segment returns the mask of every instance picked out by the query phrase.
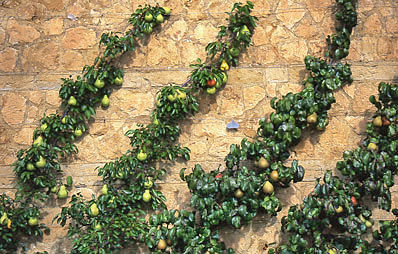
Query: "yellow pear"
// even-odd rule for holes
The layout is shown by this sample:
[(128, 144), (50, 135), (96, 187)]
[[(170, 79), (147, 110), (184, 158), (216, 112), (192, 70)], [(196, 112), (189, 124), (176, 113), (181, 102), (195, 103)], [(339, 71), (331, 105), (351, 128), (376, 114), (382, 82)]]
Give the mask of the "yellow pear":
[(274, 187), (271, 182), (267, 181), (266, 181), (263, 186), (263, 191), (268, 194), (272, 194), (274, 191)]
[(312, 124), (313, 124), (317, 122), (317, 113), (313, 113), (307, 117), (307, 123)]
[(373, 121), (373, 125), (377, 127), (381, 127), (383, 125), (382, 118), (381, 116), (377, 116)]
[(3, 226), (6, 222), (7, 224), (8, 216), (6, 212), (4, 212), (0, 219), (0, 224), (3, 224)]
[(165, 240), (164, 239), (160, 239), (157, 246), (158, 249), (163, 250), (167, 247), (167, 244)]
[(236, 198), (240, 198), (243, 197), (244, 193), (241, 191), (243, 190), (237, 189), (234, 194), (234, 195)]
[(99, 214), (99, 210), (96, 203), (94, 203), (90, 206), (90, 210), (91, 216), (97, 216)]
[(269, 162), (263, 157), (261, 157), (258, 162), (258, 164), (259, 168), (264, 169), (268, 168), (269, 166)]

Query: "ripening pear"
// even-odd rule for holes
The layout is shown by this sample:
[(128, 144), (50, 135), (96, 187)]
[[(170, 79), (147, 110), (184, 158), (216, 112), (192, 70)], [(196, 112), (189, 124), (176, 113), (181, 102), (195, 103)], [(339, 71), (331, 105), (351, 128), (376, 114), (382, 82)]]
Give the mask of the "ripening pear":
[(267, 180), (263, 186), (263, 191), (268, 194), (272, 194), (274, 191), (274, 187), (271, 182), (268, 181)]
[(313, 113), (307, 117), (307, 123), (312, 124), (313, 124), (317, 122), (317, 113)]
[(261, 157), (258, 162), (258, 164), (259, 168), (264, 169), (268, 168), (269, 167), (269, 163), (268, 160), (263, 157)]
[(39, 168), (43, 168), (45, 166), (46, 162), (46, 161), (41, 155), (39, 158), (39, 161), (36, 162), (36, 167)]
[(373, 125), (376, 127), (381, 127), (383, 124), (382, 118), (381, 116), (377, 116), (373, 121)]
[(90, 210), (91, 216), (95, 216), (94, 217), (98, 215), (99, 214), (99, 210), (96, 203), (94, 203), (90, 206)]
[(222, 62), (220, 66), (220, 70), (224, 71), (228, 71), (229, 70), (229, 66), (227, 62), (224, 60), (222, 60)]
[(60, 188), (58, 192), (58, 197), (59, 199), (63, 199), (67, 198), (68, 194), (68, 192), (65, 186), (63, 185), (61, 186), (60, 187)]

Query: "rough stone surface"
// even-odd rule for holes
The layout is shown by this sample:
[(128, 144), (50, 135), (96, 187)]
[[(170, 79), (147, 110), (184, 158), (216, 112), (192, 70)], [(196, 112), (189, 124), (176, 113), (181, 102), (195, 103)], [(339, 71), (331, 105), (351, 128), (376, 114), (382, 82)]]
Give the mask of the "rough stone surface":
[(8, 94), (3, 94), (2, 99), (2, 108), (1, 110), (2, 116), (5, 122), (9, 125), (14, 125), (23, 123), (25, 114), (26, 106), (26, 99), (20, 95), (16, 93), (6, 93)]
[(74, 28), (68, 29), (65, 33), (65, 35), (62, 42), (62, 46), (65, 48), (72, 49), (86, 49), (91, 47), (96, 44), (97, 44), (96, 38), (96, 34), (94, 30), (84, 27), (76, 27), (78, 28)]
[(15, 43), (31, 42), (39, 38), (40, 37), (40, 33), (31, 25), (22, 25), (17, 21), (13, 19), (11, 19), (8, 24), (7, 31), (8, 29), (10, 43), (14, 44)]
[(6, 48), (6, 49), (0, 52), (0, 71), (5, 72), (10, 72), (14, 70), (16, 66), (17, 55), (17, 51), (15, 49), (11, 48)]
[[(31, 1), (12, 0), (0, 2), (0, 192), (13, 195), (15, 179), (11, 164), (15, 161), (18, 150), (31, 145), (33, 133), (43, 115), (62, 112), (58, 93), (61, 83), (60, 79), (78, 75), (84, 65), (91, 64), (101, 50), (96, 46), (102, 32), (117, 31), (124, 32), (130, 13), (141, 5), (154, 2), (171, 7), (173, 15), (140, 44), (136, 52), (127, 54), (120, 62), (125, 72), (125, 82), (121, 88), (113, 90), (108, 109), (98, 108), (96, 117), (89, 122), (89, 130), (76, 141), (80, 153), (62, 163), (62, 169), (74, 178), (75, 185), (70, 194), (80, 192), (88, 198), (99, 191), (101, 184), (95, 168), (117, 158), (130, 148), (129, 139), (123, 135), (128, 130), (149, 122), (157, 91), (168, 83), (184, 84), (191, 71), (189, 67), (197, 58), (206, 59), (205, 45), (216, 38), (219, 25), (225, 25), (226, 12), (230, 10), (234, 1), (214, 0), (161, 0), (157, 1), (101, 0), (37, 0)], [(302, 61), (308, 53), (321, 58), (326, 45), (325, 37), (335, 31), (334, 12), (335, 0), (253, 0), (255, 7), (254, 14), (259, 18), (251, 48), (242, 54), (238, 67), (230, 68), (227, 86), (212, 96), (205, 94), (199, 96), (200, 107), (197, 114), (181, 124), (180, 145), (191, 148), (191, 161), (164, 164), (168, 174), (159, 187), (166, 196), (168, 208), (189, 209), (189, 191), (179, 177), (178, 171), (185, 166), (189, 173), (197, 162), (207, 170), (224, 167), (224, 158), (231, 144), (240, 142), (243, 137), (255, 137), (259, 119), (268, 116), (273, 111), (269, 105), (273, 96), (280, 97), (289, 92), (299, 92), (302, 88), (302, 81), (308, 74)], [(398, 5), (395, 0), (360, 0), (359, 5), (358, 25), (354, 30), (348, 62), (352, 64), (354, 83), (336, 92), (336, 101), (329, 113), (330, 122), (325, 131), (310, 130), (304, 131), (302, 140), (295, 148), (287, 164), (297, 158), (306, 170), (304, 181), (277, 192), (285, 208), (275, 217), (260, 216), (240, 230), (221, 228), (221, 236), (226, 242), (227, 247), (233, 247), (237, 254), (263, 254), (265, 242), (278, 242), (285, 237), (280, 231), (280, 222), (290, 205), (299, 203), (313, 188), (315, 180), (323, 175), (326, 169), (334, 169), (337, 161), (341, 160), (343, 151), (356, 148), (365, 135), (367, 121), (371, 120), (375, 111), (367, 97), (377, 93), (377, 84), (382, 81), (397, 83), (398, 71)], [(41, 221), (49, 224), (52, 232), (40, 241), (30, 244), (28, 254), (43, 250), (52, 253), (70, 253), (72, 244), (67, 238), (67, 229), (52, 223), (52, 219), (67, 202), (52, 201), (43, 208)], [(391, 219), (391, 215), (374, 209), (375, 220)], [(392, 188), (393, 207), (398, 208), (398, 185)], [(227, 130), (226, 125), (233, 119), (241, 125), (237, 131)], [(67, 19), (68, 14), (76, 15), (77, 21)], [(142, 245), (139, 253), (149, 253)], [(130, 248), (125, 253), (136, 252)]]

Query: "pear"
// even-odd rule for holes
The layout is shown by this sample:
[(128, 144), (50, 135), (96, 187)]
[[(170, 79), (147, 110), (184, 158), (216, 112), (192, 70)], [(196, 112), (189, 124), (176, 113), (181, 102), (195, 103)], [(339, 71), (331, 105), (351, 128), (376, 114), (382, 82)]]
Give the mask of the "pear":
[(211, 87), (210, 89), (210, 87), (206, 89), (206, 92), (211, 95), (214, 94), (215, 94), (216, 90), (216, 87)]
[(240, 31), (243, 35), (244, 34), (250, 35), (250, 31), (246, 25), (244, 25)]
[(317, 121), (317, 113), (313, 112), (315, 113), (313, 113), (307, 117), (307, 123), (312, 124), (316, 123)]
[(263, 157), (261, 157), (258, 162), (258, 164), (259, 168), (264, 169), (268, 168), (269, 167), (269, 163), (268, 160), (267, 160)]
[(148, 202), (152, 199), (151, 198), (150, 190), (147, 189), (147, 191), (146, 189), (143, 195), (143, 200), (144, 202)]
[(100, 231), (102, 228), (101, 224), (97, 223), (96, 223), (94, 227), (94, 228), (96, 231)]
[(108, 107), (110, 103), (110, 101), (107, 95), (104, 95), (103, 99), (101, 101), (102, 106), (104, 107)]
[(373, 125), (376, 127), (381, 127), (383, 124), (382, 118), (381, 116), (377, 116), (373, 121)]
[(70, 105), (74, 106), (78, 103), (77, 102), (74, 96), (70, 96), (70, 97), (68, 101), (68, 105)]
[(103, 195), (107, 195), (108, 193), (108, 187), (106, 183), (105, 186), (104, 184), (101, 190), (101, 194)]
[(268, 194), (272, 194), (274, 191), (274, 187), (271, 182), (267, 181), (266, 181), (263, 186), (263, 191)]
[(47, 128), (48, 127), (46, 123), (42, 124), (40, 127), (41, 131), (43, 131), (44, 132)]
[(226, 73), (224, 72), (222, 72), (223, 77), (222, 80), (222, 84), (225, 85), (227, 83), (228, 77)]
[(161, 14), (160, 14), (156, 16), (156, 22), (159, 23), (163, 23), (164, 19), (163, 15)]
[(168, 7), (163, 7), (164, 10), (166, 15), (169, 15), (171, 13), (171, 9)]
[(35, 170), (35, 166), (31, 163), (29, 162), (27, 165), (27, 170), (31, 171)]
[(148, 189), (152, 187), (153, 185), (152, 179), (153, 178), (149, 177), (148, 178), (144, 183), (144, 187)]
[(137, 155), (137, 159), (141, 161), (142, 161), (146, 160), (147, 156), (148, 155), (141, 150)]
[(227, 62), (224, 60), (223, 59), (220, 66), (220, 70), (224, 71), (228, 71), (229, 70), (229, 66)]
[(66, 116), (62, 118), (61, 123), (64, 124), (66, 123)]
[(30, 226), (34, 226), (38, 225), (38, 219), (35, 217), (30, 217), (28, 221), (28, 223)]
[(338, 213), (338, 214), (343, 212), (344, 210), (342, 206), (337, 206), (339, 207), (335, 208), (335, 212)]
[(277, 170), (273, 170), (271, 173), (270, 177), (272, 181), (277, 182), (279, 179), (279, 174)]
[(43, 138), (44, 137), (41, 136), (37, 137), (33, 143), (34, 146), (41, 146), (43, 143)]
[(146, 13), (145, 16), (145, 21), (150, 22), (153, 20), (153, 15), (150, 13)]
[(0, 219), (0, 224), (3, 224), (4, 226), (5, 222), (6, 224), (8, 220), (8, 216), (6, 212), (4, 212)]
[(114, 81), (114, 84), (118, 85), (122, 85), (124, 80), (123, 79), (122, 77), (116, 77)]
[(77, 137), (83, 136), (82, 135), (83, 133), (81, 129), (77, 129), (74, 131), (74, 135)]
[(43, 168), (45, 166), (46, 162), (46, 161), (41, 155), (39, 158), (39, 161), (36, 162), (36, 167), (39, 168)]
[(160, 239), (157, 246), (158, 249), (163, 250), (167, 247), (167, 243), (164, 239)]
[(91, 216), (95, 216), (94, 217), (98, 215), (99, 214), (99, 210), (96, 203), (94, 203), (90, 206), (90, 210)]
[(167, 97), (170, 102), (174, 102), (177, 98), (177, 95), (175, 94), (169, 94)]
[(52, 188), (51, 186), (50, 192), (55, 193), (57, 192), (58, 188), (57, 186), (53, 186)]
[(105, 82), (103, 80), (99, 79), (97, 79), (94, 84), (95, 87), (99, 88), (103, 88), (105, 84)]
[(177, 94), (177, 98), (182, 100), (186, 99), (186, 93), (179, 90), (177, 90), (178, 96)]
[(65, 186), (63, 185), (61, 186), (60, 187), (60, 188), (58, 192), (58, 197), (59, 199), (63, 199), (67, 198), (68, 194), (68, 191), (67, 191)]
[(369, 150), (374, 151), (378, 149), (378, 146), (374, 143), (369, 143), (367, 147)]
[(241, 191), (243, 190), (237, 189), (234, 194), (234, 195), (236, 198), (240, 198), (243, 197), (244, 193)]

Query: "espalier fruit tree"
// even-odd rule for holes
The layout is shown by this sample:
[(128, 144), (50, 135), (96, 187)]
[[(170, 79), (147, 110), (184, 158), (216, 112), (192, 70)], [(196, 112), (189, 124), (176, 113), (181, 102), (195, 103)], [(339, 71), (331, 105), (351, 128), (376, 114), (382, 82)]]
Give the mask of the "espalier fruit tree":
[[(103, 186), (99, 194), (87, 200), (79, 193), (72, 196), (68, 205), (53, 219), (63, 226), (68, 222), (68, 235), (73, 241), (72, 253), (116, 253), (133, 243), (143, 243), (153, 253), (235, 253), (220, 240), (219, 231), (221, 224), (238, 228), (249, 222), (259, 213), (277, 214), (282, 208), (277, 196), (278, 190), (303, 179), (305, 170), (294, 160), (289, 167), (285, 164), (290, 155), (290, 148), (300, 142), (302, 132), (309, 128), (324, 130), (328, 124), (328, 112), (335, 100), (334, 91), (353, 81), (350, 65), (340, 61), (349, 54), (350, 36), (357, 22), (356, 5), (355, 0), (337, 0), (337, 33), (327, 37), (328, 48), (324, 59), (311, 56), (305, 57), (305, 65), (310, 75), (303, 81), (304, 89), (298, 93), (289, 93), (279, 99), (273, 98), (270, 105), (274, 110), (269, 117), (260, 120), (257, 136), (251, 140), (243, 139), (240, 144), (231, 145), (229, 154), (225, 158), (226, 168), (206, 172), (198, 163), (190, 174), (185, 175), (186, 168), (180, 171), (181, 179), (186, 182), (192, 195), (190, 202), (193, 210), (168, 210), (165, 204), (165, 197), (159, 190), (157, 181), (165, 176), (166, 169), (159, 167), (159, 163), (167, 160), (190, 159), (190, 149), (176, 143), (181, 132), (178, 122), (194, 115), (199, 110), (198, 95), (207, 94), (212, 95), (227, 84), (229, 67), (237, 66), (240, 54), (250, 46), (257, 18), (251, 15), (253, 4), (236, 3), (228, 14), (227, 25), (221, 26), (216, 41), (206, 46), (207, 58), (192, 65), (192, 73), (182, 85), (168, 84), (157, 93), (156, 106), (151, 115), (152, 123), (126, 132), (132, 148), (119, 158), (97, 169), (103, 180)], [(315, 189), (300, 205), (292, 206), (282, 221), (282, 230), (290, 235), (287, 241), (272, 249), (268, 253), (352, 253), (357, 250), (367, 253), (397, 253), (398, 220), (381, 222), (380, 230), (373, 232), (373, 241), (369, 242), (362, 237), (373, 225), (370, 208), (365, 205), (365, 198), (369, 197), (378, 202), (380, 209), (391, 210), (391, 189), (397, 170), (397, 115), (398, 87), (383, 83), (379, 87), (379, 99), (371, 98), (378, 110), (374, 119), (367, 127), (368, 136), (361, 147), (353, 151), (344, 153), (344, 160), (336, 164), (344, 178), (335, 177), (328, 171), (322, 181), (317, 181)], [(45, 201), (53, 195), (61, 199), (68, 197), (68, 189), (73, 183), (71, 177), (66, 177), (66, 185), (59, 180), (62, 172), (58, 161), (78, 151), (73, 142), (87, 131), (89, 119), (95, 115), (95, 107), (100, 104), (104, 107), (109, 106), (112, 87), (123, 84), (123, 70), (116, 66), (117, 59), (126, 52), (135, 50), (138, 40), (149, 34), (171, 14), (171, 8), (147, 5), (138, 9), (128, 21), (133, 26), (124, 35), (111, 32), (101, 35), (100, 44), (103, 48), (103, 56), (96, 58), (93, 65), (84, 67), (82, 77), (64, 79), (60, 92), (64, 114), (43, 117), (39, 128), (35, 130), (32, 148), (19, 151), (14, 170), (18, 178), (18, 190), (15, 201), (2, 194), (0, 210), (0, 223), (2, 234), (0, 241), (0, 254), (15, 251), (21, 236), (40, 235), (48, 228), (41, 222), (37, 201)]]

